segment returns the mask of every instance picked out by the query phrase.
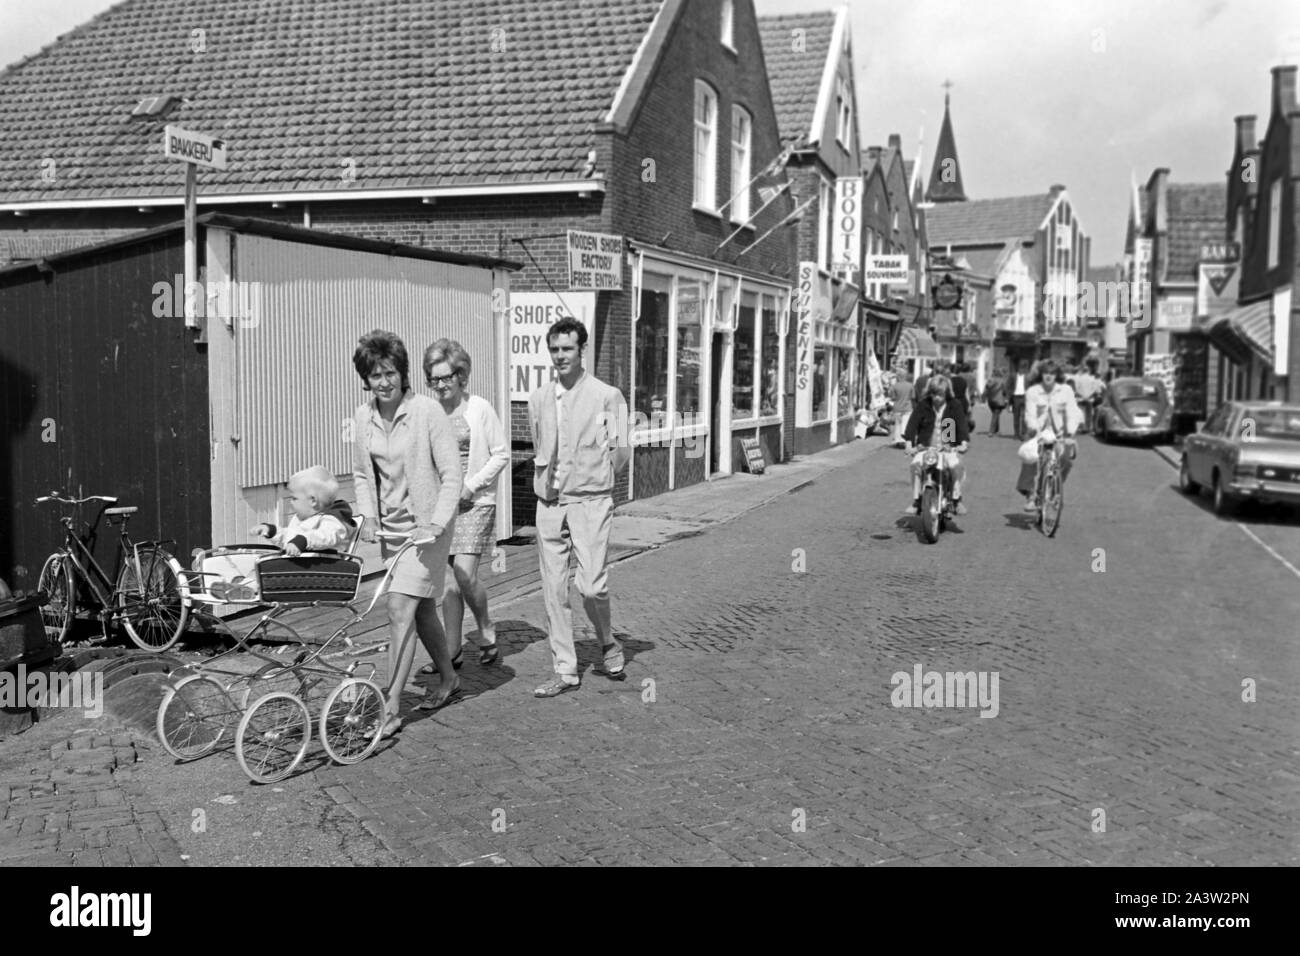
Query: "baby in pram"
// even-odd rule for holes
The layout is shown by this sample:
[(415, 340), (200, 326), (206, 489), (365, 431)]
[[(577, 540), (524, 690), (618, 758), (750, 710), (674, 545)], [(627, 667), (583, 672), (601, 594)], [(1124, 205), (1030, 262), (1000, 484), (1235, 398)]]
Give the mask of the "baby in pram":
[(347, 502), (338, 499), (339, 483), (324, 466), (314, 466), (294, 474), (288, 483), (290, 509), (293, 513), (288, 525), (279, 529), (273, 524), (265, 523), (254, 526), (249, 533), (254, 536), (268, 539), (292, 558), (306, 551), (323, 551), (343, 548), (352, 537), (354, 526), (351, 508)]

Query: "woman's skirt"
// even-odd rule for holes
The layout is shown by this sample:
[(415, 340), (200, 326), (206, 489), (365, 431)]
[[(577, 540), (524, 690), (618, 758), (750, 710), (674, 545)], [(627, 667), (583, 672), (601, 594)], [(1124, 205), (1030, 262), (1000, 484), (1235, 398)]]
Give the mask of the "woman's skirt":
[[(455, 518), (434, 543), (428, 546), (408, 548), (401, 556), (393, 570), (388, 589), (390, 593), (397, 593), (419, 598), (441, 598), (444, 590), (444, 576), (446, 572), (449, 550), (459, 522)], [(401, 546), (396, 543), (382, 542), (381, 553), (385, 564), (390, 567)]]
[(450, 547), (450, 554), (482, 555), (491, 551), (495, 543), (495, 520), (496, 508), (495, 504), (474, 504), (470, 502), (462, 502), (460, 511), (455, 521), (455, 531)]

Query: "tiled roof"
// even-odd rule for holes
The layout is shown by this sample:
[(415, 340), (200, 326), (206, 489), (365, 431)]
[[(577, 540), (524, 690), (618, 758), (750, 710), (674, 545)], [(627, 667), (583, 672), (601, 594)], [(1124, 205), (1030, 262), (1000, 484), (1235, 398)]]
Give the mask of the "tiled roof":
[(989, 244), (1023, 238), (1031, 238), (1038, 230), (1056, 199), (1050, 193), (1035, 196), (1013, 197), (961, 202), (939, 203), (925, 213), (929, 240), (934, 248), (951, 244)]
[(996, 278), (1006, 262), (1020, 245), (1019, 240), (1013, 240), (1001, 245), (967, 249), (960, 252), (960, 257), (965, 259), (971, 272), (986, 277)]
[[(603, 120), (663, 0), (185, 0), (125, 0), (38, 53), (0, 73), (0, 200), (15, 201), (177, 195), (181, 169), (162, 155), (162, 127), (169, 122), (228, 141), (230, 170), (199, 172), (204, 192), (253, 193), (557, 181), (580, 177), (593, 143), (592, 127)], [(141, 99), (152, 94), (180, 94), (186, 101), (160, 116), (142, 119), (129, 116)], [(52, 182), (42, 179), (46, 159), (54, 161)], [(200, 29), (204, 52), (193, 51)], [(355, 183), (343, 180), (355, 163)]]
[[(822, 81), (828, 60), (836, 17), (835, 11), (760, 17), (759, 24), (764, 55), (782, 142), (791, 142), (810, 134)], [(796, 30), (804, 30), (802, 50), (796, 50)]]
[(1223, 242), (1225, 235), (1227, 186), (1223, 183), (1187, 184), (1170, 183), (1167, 188), (1167, 220), (1169, 251), (1164, 279), (1175, 281), (1197, 281), (1201, 246), (1206, 243)]

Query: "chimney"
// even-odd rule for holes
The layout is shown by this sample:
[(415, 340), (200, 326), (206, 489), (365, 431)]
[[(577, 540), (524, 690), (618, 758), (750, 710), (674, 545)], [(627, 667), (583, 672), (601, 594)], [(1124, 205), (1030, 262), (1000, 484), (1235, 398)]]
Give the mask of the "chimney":
[(1273, 68), (1271, 72), (1273, 77), (1273, 105), (1275, 112), (1285, 116), (1297, 109), (1296, 90), (1296, 81), (1297, 65), (1286, 65)]
[(1167, 191), (1170, 169), (1162, 167), (1154, 171), (1148, 183), (1148, 203), (1153, 214), (1154, 232), (1158, 234), (1167, 233)]
[(1255, 115), (1242, 115), (1234, 118), (1236, 128), (1237, 146), (1242, 156), (1256, 147), (1257, 143), (1255, 138), (1256, 120)]
[(1049, 195), (1055, 197), (1066, 190), (1066, 186), (1061, 184), (1053, 184), (1049, 190)]
[(880, 160), (883, 148), (879, 146), (872, 146), (868, 148), (867, 152), (869, 160), (876, 162)]
[(890, 135), (888, 139), (888, 148), (897, 152), (901, 152), (901, 135), (896, 133)]
[(1243, 160), (1248, 162), (1254, 174), (1246, 185), (1246, 194), (1249, 198), (1253, 207), (1255, 198), (1258, 196), (1261, 155), (1261, 148), (1257, 145), (1246, 150), (1243, 156)]

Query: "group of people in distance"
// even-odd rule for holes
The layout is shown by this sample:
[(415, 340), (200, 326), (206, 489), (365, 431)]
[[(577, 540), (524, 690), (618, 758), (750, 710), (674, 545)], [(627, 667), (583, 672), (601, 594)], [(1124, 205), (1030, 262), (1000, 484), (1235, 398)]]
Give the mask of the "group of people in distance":
[[(1027, 362), (1020, 362), (1015, 373), (1007, 374), (1000, 370), (990, 380), (982, 394), (991, 411), (990, 435), (998, 435), (1001, 412), (1011, 405), (1015, 437), (1023, 443), (1019, 452), (1021, 465), (1015, 488), (1026, 499), (1024, 510), (1031, 513), (1039, 509), (1036, 493), (1039, 438), (1049, 433), (1063, 441), (1066, 452), (1062, 457), (1062, 481), (1067, 476), (1078, 453), (1074, 437), (1085, 423), (1080, 398), (1090, 411), (1105, 384), (1097, 377), (1095, 363), (1073, 372), (1072, 385), (1065, 382), (1060, 365), (1047, 359), (1030, 369)], [(905, 451), (911, 460), (912, 502), (904, 514), (919, 515), (924, 452), (933, 449), (943, 455), (952, 480), (952, 498), (955, 514), (968, 514), (963, 498), (966, 469), (959, 456), (967, 451), (975, 428), (973, 410), (976, 393), (969, 363), (955, 364), (938, 361), (932, 374), (922, 374), (913, 382), (904, 367), (898, 370), (891, 385), (895, 424), (891, 443)]]
[[(252, 532), (272, 540), (290, 555), (344, 547), (359, 522), (361, 541), (379, 544), (390, 573), (386, 600), (390, 631), (385, 722), (372, 731), (386, 738), (401, 730), (400, 697), (414, 667), (415, 635), (433, 660), (423, 671), (440, 677), (418, 706), (426, 710), (440, 709), (459, 695), (466, 607), (477, 621), (480, 666), (497, 664), (500, 652), (478, 566), (495, 545), (497, 479), (511, 460), (507, 433), (490, 402), (469, 392), (472, 358), (459, 342), (442, 338), (423, 352), (423, 373), (435, 399), (411, 389), (409, 354), (400, 337), (379, 329), (362, 338), (352, 361), (370, 398), (356, 410), (353, 422), (355, 510), (338, 498), (339, 482), (319, 465), (295, 474), (289, 481), (290, 524), (283, 529), (262, 523)], [(558, 378), (535, 390), (528, 403), (535, 450), (536, 537), (555, 676), (534, 691), (537, 697), (554, 697), (580, 684), (569, 603), (569, 557), (576, 558), (578, 587), (601, 644), (604, 674), (615, 681), (625, 678), (623, 650), (612, 630), (606, 571), (615, 478), (630, 458), (630, 447), (611, 424), (628, 420), (623, 395), (585, 371), (582, 360), (589, 333), (581, 322), (564, 318), (548, 331), (547, 342)], [(402, 550), (408, 537), (418, 543)]]

